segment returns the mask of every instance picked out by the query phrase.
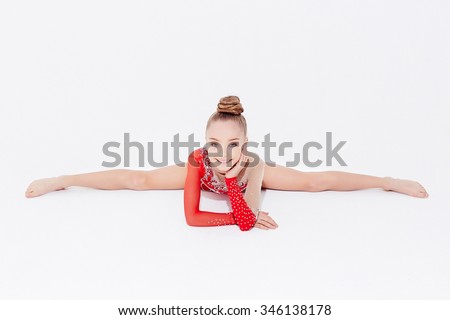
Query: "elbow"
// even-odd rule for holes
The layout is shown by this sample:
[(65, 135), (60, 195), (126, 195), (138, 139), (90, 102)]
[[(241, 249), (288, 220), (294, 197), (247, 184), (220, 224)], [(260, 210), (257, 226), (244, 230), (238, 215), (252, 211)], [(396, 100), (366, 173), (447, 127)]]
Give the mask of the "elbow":
[(251, 231), (249, 230), (253, 229), (253, 226), (241, 225), (239, 225), (239, 229), (244, 232), (247, 231)]
[(193, 219), (193, 214), (191, 214), (185, 213), (185, 220), (187, 225), (192, 227), (199, 226), (195, 219)]
[(193, 227), (197, 226), (195, 223), (190, 220), (186, 219), (186, 224), (191, 227)]
[(256, 223), (256, 221), (255, 221), (251, 223), (250, 222), (246, 222), (238, 223), (238, 226), (241, 231), (246, 232), (244, 231), (249, 231), (254, 228), (254, 227)]
[(185, 216), (185, 220), (187, 225), (190, 226), (195, 226), (195, 224), (193, 220), (188, 217), (190, 216), (186, 215)]

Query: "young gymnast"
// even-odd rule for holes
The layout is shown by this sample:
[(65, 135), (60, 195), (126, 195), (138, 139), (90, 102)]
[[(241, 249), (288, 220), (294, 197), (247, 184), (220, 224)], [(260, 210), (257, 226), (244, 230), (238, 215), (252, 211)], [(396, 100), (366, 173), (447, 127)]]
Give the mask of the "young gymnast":
[[(172, 165), (148, 171), (140, 170), (119, 169), (41, 179), (33, 181), (26, 190), (25, 196), (29, 198), (36, 197), (52, 191), (62, 190), (72, 186), (80, 186), (106, 190), (121, 189), (143, 190), (162, 189), (184, 189), (184, 208), (186, 221), (189, 226), (212, 226), (237, 225), (243, 231), (247, 231), (255, 227), (266, 230), (278, 228), (278, 224), (270, 217), (268, 212), (260, 211), (260, 197), (261, 189), (316, 192), (325, 190), (346, 191), (373, 188), (380, 188), (386, 191), (393, 191), (421, 198), (427, 198), (428, 194), (423, 186), (415, 181), (358, 174), (339, 171), (305, 172), (279, 165), (269, 166), (254, 153), (250, 158), (247, 148), (247, 122), (242, 114), (243, 108), (237, 95), (220, 98), (216, 111), (210, 117), (206, 126), (206, 144), (190, 153), (187, 163), (180, 165)], [(227, 194), (233, 211), (225, 213), (199, 211), (201, 189), (221, 194)]]

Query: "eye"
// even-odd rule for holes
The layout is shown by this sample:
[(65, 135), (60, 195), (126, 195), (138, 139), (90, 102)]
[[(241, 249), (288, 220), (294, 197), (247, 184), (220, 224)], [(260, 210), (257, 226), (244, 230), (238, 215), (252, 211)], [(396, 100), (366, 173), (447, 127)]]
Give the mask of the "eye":
[(230, 146), (235, 147), (237, 147), (239, 144), (235, 142), (233, 143), (231, 143)]
[(215, 142), (211, 142), (210, 145), (211, 146), (215, 147), (216, 145), (217, 147), (217, 143)]

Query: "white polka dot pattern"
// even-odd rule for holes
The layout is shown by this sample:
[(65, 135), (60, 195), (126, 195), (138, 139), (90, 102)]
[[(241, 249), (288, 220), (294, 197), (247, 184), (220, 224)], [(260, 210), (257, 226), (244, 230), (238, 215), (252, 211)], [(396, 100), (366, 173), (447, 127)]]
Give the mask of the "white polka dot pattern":
[(247, 231), (253, 228), (256, 223), (256, 216), (247, 204), (243, 196), (240, 188), (237, 183), (237, 178), (235, 177), (229, 178), (225, 177), (225, 182), (227, 186), (228, 191), (227, 193), (229, 197), (233, 211), (233, 215), (236, 223), (242, 231)]

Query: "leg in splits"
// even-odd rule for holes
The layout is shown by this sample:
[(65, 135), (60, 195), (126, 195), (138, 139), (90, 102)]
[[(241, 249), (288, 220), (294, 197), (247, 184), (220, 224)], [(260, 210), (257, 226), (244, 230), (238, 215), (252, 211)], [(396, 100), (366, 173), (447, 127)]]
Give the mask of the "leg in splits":
[(428, 194), (423, 186), (416, 181), (399, 179), (395, 179), (391, 177), (379, 177), (354, 173), (338, 171), (304, 172), (291, 168), (278, 165), (272, 166), (265, 164), (265, 168), (262, 185), (262, 188), (269, 189), (293, 191), (305, 191), (314, 192), (330, 190), (339, 191), (345, 191), (358, 190), (370, 188), (380, 188), (386, 191), (393, 191), (406, 194), (412, 196), (422, 198), (428, 197)]
[(161, 168), (150, 170), (140, 170), (118, 169), (71, 175), (66, 175), (50, 178), (46, 178), (33, 181), (28, 187), (24, 195), (29, 198), (39, 196), (52, 191), (62, 190), (72, 186), (78, 186), (106, 190), (116, 190), (121, 189), (140, 190), (163, 189), (167, 190), (174, 189), (183, 189), (185, 183), (187, 172), (186, 162), (181, 165), (171, 165)]

